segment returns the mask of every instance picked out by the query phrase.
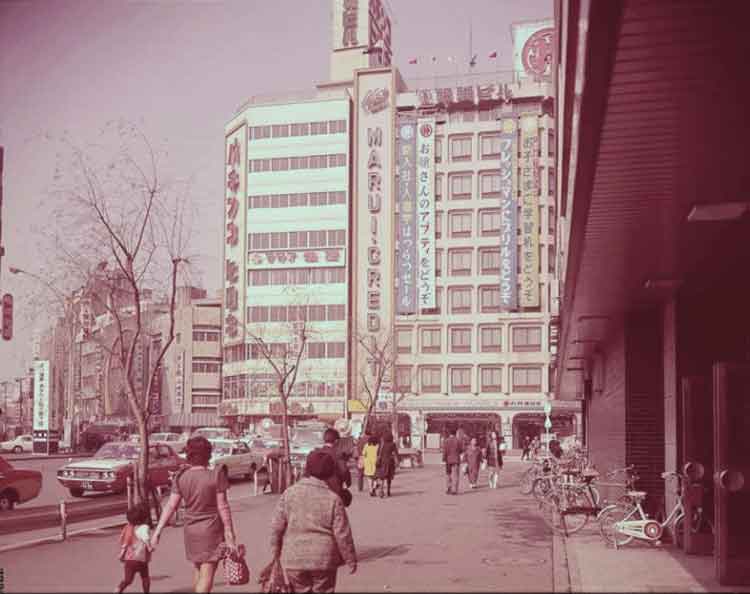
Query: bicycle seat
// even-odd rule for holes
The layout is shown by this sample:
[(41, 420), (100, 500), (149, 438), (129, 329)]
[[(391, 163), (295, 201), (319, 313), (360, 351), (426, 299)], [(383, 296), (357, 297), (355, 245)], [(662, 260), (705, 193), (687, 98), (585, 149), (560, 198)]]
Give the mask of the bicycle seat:
[(647, 494), (647, 492), (643, 491), (628, 491), (627, 494), (630, 497), (634, 499), (641, 500), (646, 498)]

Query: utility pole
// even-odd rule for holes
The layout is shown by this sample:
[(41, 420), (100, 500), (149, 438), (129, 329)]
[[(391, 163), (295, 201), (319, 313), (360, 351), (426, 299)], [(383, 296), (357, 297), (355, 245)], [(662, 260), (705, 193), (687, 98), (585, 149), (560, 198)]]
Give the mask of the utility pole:
[(3, 192), (3, 175), (4, 153), (4, 147), (0, 145), (0, 276), (2, 272), (2, 258), (4, 255), (4, 247), (2, 241), (2, 220)]

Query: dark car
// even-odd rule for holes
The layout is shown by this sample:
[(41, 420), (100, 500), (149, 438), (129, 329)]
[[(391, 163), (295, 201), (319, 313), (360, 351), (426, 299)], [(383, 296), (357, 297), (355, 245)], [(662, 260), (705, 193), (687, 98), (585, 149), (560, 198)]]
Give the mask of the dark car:
[(30, 470), (18, 469), (14, 467), (2, 457), (0, 457), (0, 511), (5, 511), (12, 510), (15, 504), (26, 502), (38, 496), (41, 490), (42, 484), (42, 476), (41, 472), (34, 470)]
[[(64, 487), (68, 488), (72, 496), (79, 497), (86, 491), (122, 493), (126, 490), (127, 478), (133, 474), (134, 464), (138, 459), (141, 445), (131, 442), (110, 442), (102, 446), (93, 457), (65, 465), (57, 471), (57, 479)], [(169, 445), (160, 443), (149, 446), (149, 479), (154, 488), (170, 484), (170, 473), (177, 471), (184, 462)]]
[(135, 433), (135, 428), (126, 426), (100, 423), (96, 423), (88, 426), (80, 435), (80, 443), (85, 451), (90, 452), (94, 452), (100, 449), (102, 445), (109, 442), (122, 440), (126, 434)]

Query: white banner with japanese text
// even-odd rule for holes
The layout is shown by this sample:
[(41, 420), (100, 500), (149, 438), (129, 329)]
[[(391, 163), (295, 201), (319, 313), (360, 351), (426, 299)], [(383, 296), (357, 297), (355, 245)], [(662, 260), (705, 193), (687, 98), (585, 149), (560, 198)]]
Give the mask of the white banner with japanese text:
[(39, 360), (34, 362), (34, 391), (33, 414), (33, 431), (49, 431), (50, 422), (50, 404), (49, 400), (50, 366), (48, 360)]
[(521, 156), (520, 160), (521, 190), (521, 228), (522, 232), (521, 265), (521, 293), (520, 306), (525, 307), (538, 307), (540, 303), (539, 272), (539, 254), (540, 250), (539, 229), (539, 161), (538, 122), (535, 114), (521, 116)]
[(518, 222), (518, 206), (516, 182), (516, 140), (517, 132), (515, 119), (508, 118), (502, 121), (500, 139), (500, 190), (501, 212), (500, 253), (500, 303), (502, 311), (515, 311), (518, 306), (518, 277), (517, 273), (518, 259), (518, 240), (517, 236)]
[(403, 116), (398, 119), (397, 138), (397, 172), (398, 180), (396, 197), (398, 206), (397, 223), (397, 290), (396, 311), (397, 315), (408, 315), (417, 313), (417, 251), (416, 182), (416, 154), (417, 150), (416, 131), (416, 120), (407, 116)]
[(417, 161), (416, 172), (417, 194), (417, 211), (418, 265), (417, 272), (418, 294), (419, 309), (430, 309), (435, 307), (436, 281), (435, 250), (435, 202), (434, 195), (435, 155), (434, 142), (436, 126), (434, 118), (419, 118), (417, 128)]

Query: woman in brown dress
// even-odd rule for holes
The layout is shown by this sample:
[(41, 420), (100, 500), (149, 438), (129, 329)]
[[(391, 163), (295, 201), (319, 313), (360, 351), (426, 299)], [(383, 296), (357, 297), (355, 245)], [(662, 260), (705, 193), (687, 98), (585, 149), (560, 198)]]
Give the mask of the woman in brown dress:
[(185, 504), (184, 542), (187, 559), (194, 564), (193, 587), (195, 592), (211, 592), (216, 568), (227, 547), (234, 548), (236, 544), (231, 514), (227, 498), (228, 480), (226, 473), (222, 468), (208, 469), (212, 447), (210, 442), (204, 437), (195, 437), (188, 440), (186, 448), (187, 466), (183, 467), (174, 477), (171, 495), (164, 509), (152, 538), (152, 546), (156, 547), (162, 530), (183, 500)]

